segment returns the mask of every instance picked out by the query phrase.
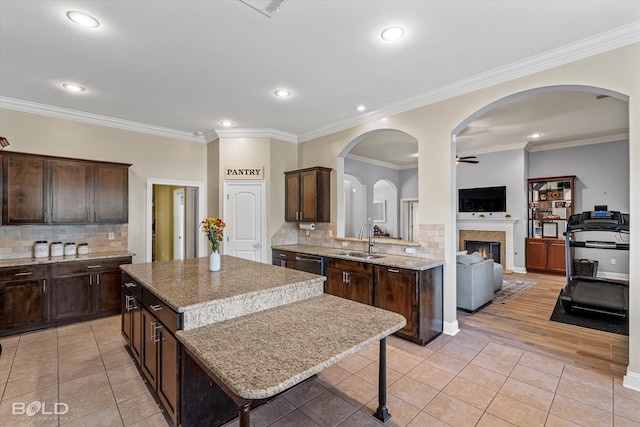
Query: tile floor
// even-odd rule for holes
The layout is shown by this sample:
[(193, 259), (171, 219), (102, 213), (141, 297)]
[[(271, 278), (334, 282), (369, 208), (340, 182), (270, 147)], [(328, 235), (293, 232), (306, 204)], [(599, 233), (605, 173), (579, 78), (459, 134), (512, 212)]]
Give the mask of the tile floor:
[[(425, 348), (394, 337), (388, 337), (387, 350), (388, 409), (392, 416), (385, 426), (640, 426), (640, 393), (622, 387), (621, 380), (568, 364), (544, 355), (518, 349), (489, 336), (463, 330), (455, 337), (441, 336)], [(123, 345), (119, 330), (119, 316), (0, 339), (4, 349), (0, 359), (0, 426), (156, 426), (168, 425), (161, 409), (153, 398)], [(252, 412), (251, 417), (253, 426), (382, 426), (371, 414), (377, 406), (377, 368), (378, 346), (374, 345), (330, 367), (313, 379), (302, 384)], [(45, 403), (33, 416), (25, 415), (29, 409), (37, 410), (37, 402)], [(65, 413), (55, 417), (55, 402), (60, 411)]]

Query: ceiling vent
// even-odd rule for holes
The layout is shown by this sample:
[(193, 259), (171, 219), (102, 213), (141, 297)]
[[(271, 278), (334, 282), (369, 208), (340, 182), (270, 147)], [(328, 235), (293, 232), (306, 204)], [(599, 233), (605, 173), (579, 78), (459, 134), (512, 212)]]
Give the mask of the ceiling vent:
[(265, 15), (270, 17), (279, 10), (280, 6), (285, 0), (240, 0), (241, 2), (246, 4)]

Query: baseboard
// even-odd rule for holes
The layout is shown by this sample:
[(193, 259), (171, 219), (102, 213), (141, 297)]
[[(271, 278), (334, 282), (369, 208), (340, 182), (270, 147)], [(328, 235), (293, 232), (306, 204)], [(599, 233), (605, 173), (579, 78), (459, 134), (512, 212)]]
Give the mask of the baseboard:
[(457, 320), (451, 322), (447, 322), (447, 321), (443, 322), (443, 334), (453, 336), (457, 335), (458, 332), (460, 332), (459, 326)]
[(629, 281), (629, 274), (619, 273), (609, 272), (605, 272), (601, 271), (597, 273), (597, 277), (599, 278), (610, 279), (616, 280)]
[(513, 270), (511, 270), (512, 273), (525, 274), (527, 274), (527, 272), (526, 268), (516, 267), (514, 267)]
[(640, 373), (635, 373), (628, 370), (626, 374), (623, 378), (623, 386), (630, 389), (640, 392)]

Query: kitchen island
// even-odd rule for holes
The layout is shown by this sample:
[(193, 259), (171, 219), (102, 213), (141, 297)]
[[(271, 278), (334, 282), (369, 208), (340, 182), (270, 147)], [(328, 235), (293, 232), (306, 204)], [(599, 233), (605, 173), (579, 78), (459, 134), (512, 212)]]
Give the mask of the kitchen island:
[[(385, 349), (386, 337), (404, 326), (406, 319), (397, 314), (329, 295), (323, 294), (323, 276), (263, 264), (223, 255), (220, 272), (209, 272), (207, 258), (123, 266), (123, 334), (133, 356), (174, 421), (178, 425), (220, 425), (230, 420), (229, 402), (233, 404), (241, 426), (249, 426), (249, 411), (252, 401), (269, 398), (295, 385), (372, 343), (380, 341), (380, 366), (379, 407), (375, 415), (385, 421), (389, 416), (386, 408)], [(208, 380), (205, 389), (194, 389), (192, 384), (201, 383), (203, 371), (218, 385), (216, 389), (210, 388)], [(220, 389), (230, 398), (220, 399)]]

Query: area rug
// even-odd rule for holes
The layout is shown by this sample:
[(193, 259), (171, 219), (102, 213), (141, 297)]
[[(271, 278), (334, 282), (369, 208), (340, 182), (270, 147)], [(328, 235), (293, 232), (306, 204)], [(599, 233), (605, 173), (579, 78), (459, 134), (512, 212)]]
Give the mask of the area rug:
[(494, 294), (493, 303), (500, 303), (504, 304), (508, 302), (536, 284), (536, 281), (525, 280), (517, 278), (507, 277), (503, 277), (503, 285), (501, 289)]
[(558, 298), (552, 314), (549, 320), (597, 330), (623, 335), (628, 335), (628, 318), (623, 319), (615, 316), (593, 313), (588, 313), (576, 311), (575, 314), (565, 312), (559, 297)]

